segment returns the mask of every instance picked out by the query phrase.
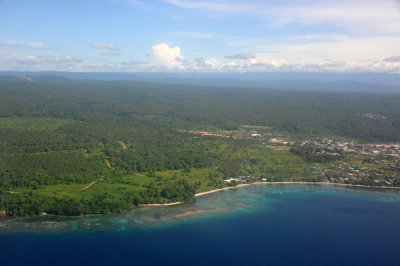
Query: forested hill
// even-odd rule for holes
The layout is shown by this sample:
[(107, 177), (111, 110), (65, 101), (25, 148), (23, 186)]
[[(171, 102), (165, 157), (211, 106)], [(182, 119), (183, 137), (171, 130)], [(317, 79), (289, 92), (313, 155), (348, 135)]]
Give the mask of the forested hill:
[(6, 118), (19, 117), (50, 117), (66, 119), (73, 121), (85, 121), (95, 128), (111, 123), (131, 123), (145, 125), (149, 127), (176, 129), (203, 129), (209, 127), (215, 127), (223, 129), (232, 129), (244, 124), (270, 126), (281, 133), (299, 136), (338, 136), (373, 142), (398, 141), (400, 129), (400, 94), (385, 94), (289, 91), (228, 88), (150, 83), (144, 83), (128, 81), (115, 81), (75, 80), (54, 76), (40, 76), (30, 79), (4, 75), (0, 80), (0, 117)]

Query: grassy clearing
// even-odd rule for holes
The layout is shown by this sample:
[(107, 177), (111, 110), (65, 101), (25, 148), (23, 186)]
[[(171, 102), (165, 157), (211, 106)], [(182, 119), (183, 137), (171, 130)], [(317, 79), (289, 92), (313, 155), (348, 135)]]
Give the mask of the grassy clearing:
[(97, 195), (103, 195), (106, 193), (112, 196), (110, 198), (119, 198), (125, 193), (134, 193), (146, 190), (143, 186), (134, 185), (126, 184), (114, 184), (102, 183), (102, 180), (94, 184), (88, 188), (84, 190), (81, 189), (88, 185), (84, 184), (68, 184), (50, 185), (44, 186), (34, 190), (27, 188), (19, 188), (13, 191), (19, 193), (32, 193), (45, 196), (49, 196), (59, 198), (65, 198), (63, 197), (73, 198), (79, 200), (83, 198), (90, 198)]
[(159, 172), (155, 173), (158, 178), (159, 182), (172, 182), (178, 179), (185, 179), (188, 183), (192, 185), (196, 183), (200, 183), (200, 188), (199, 186), (198, 192), (202, 192), (210, 190), (216, 188), (212, 183), (210, 176), (214, 176), (216, 178), (223, 179), (222, 174), (215, 168), (207, 168), (199, 169), (191, 168), (190, 172), (186, 172), (179, 170), (172, 170)]
[(16, 192), (27, 193), (31, 192), (45, 195), (46, 196), (55, 196), (53, 195), (60, 196), (65, 196), (80, 190), (83, 186), (82, 184), (68, 184), (70, 185), (64, 184), (59, 184), (57, 185), (48, 185), (39, 187), (38, 189), (32, 190), (29, 188), (21, 188), (15, 189)]

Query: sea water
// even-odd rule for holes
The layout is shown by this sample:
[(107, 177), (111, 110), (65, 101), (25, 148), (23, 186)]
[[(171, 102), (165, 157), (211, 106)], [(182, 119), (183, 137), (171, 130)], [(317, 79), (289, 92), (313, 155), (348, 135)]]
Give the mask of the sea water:
[(89, 216), (76, 218), (46, 217), (27, 219), (9, 219), (0, 221), (0, 265), (400, 265), (400, 190), (390, 190), (343, 187), (328, 185), (270, 185), (261, 184), (223, 191), (199, 197), (193, 202), (175, 206), (137, 208), (122, 215), (98, 216)]

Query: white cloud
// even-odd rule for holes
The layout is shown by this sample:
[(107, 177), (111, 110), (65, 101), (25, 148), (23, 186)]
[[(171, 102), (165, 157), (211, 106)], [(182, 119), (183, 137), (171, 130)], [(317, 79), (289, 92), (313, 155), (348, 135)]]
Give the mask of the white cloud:
[(184, 69), (184, 56), (181, 55), (181, 51), (179, 46), (171, 47), (168, 44), (162, 43), (155, 45), (152, 48), (153, 53), (159, 62), (169, 69)]
[(400, 43), (400, 37), (394, 36), (372, 36), (354, 37), (343, 36), (340, 40), (322, 40), (317, 42), (297, 43), (290, 43), (292, 42), (261, 45), (256, 47), (258, 59), (260, 56), (280, 58), (284, 59), (293, 64), (295, 63), (306, 64), (322, 64), (326, 59), (342, 60), (348, 62), (357, 62), (363, 64), (370, 63), (376, 61), (380, 61), (384, 58), (391, 56), (399, 51)]
[(335, 68), (344, 67), (346, 64), (347, 63), (343, 60), (327, 60), (327, 62), (322, 65), (322, 67), (327, 68)]
[(252, 54), (234, 54), (236, 55), (226, 56), (225, 57), (225, 58), (230, 59), (248, 60), (251, 59), (256, 58), (256, 56)]
[(43, 43), (39, 42), (28, 41), (22, 40), (8, 40), (3, 43), (0, 44), (0, 47), (12, 48), (21, 49), (38, 49), (43, 47), (44, 46)]
[(388, 57), (382, 60), (385, 62), (400, 63), (400, 56), (390, 56), (392, 57)]
[(100, 43), (92, 43), (88, 45), (91, 47), (100, 50), (102, 55), (107, 56), (119, 56), (119, 52), (118, 54), (119, 49), (118, 47), (112, 44)]
[(18, 59), (17, 58), (17, 63), (22, 64), (32, 65), (37, 64), (57, 64), (74, 63), (81, 62), (81, 60), (73, 57), (72, 56), (52, 55), (44, 55), (36, 56), (30, 55), (32, 56), (24, 56)]
[(93, 44), (88, 44), (92, 47), (97, 49), (106, 50), (118, 50), (120, 49), (112, 44), (96, 43), (91, 43)]

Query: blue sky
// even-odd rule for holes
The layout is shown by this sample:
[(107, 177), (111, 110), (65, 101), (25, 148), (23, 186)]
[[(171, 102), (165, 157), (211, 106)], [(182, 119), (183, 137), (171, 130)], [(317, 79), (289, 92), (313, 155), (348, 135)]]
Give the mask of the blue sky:
[(203, 0), (17, 0), (0, 0), (0, 70), (42, 71), (46, 70), (67, 71), (111, 71), (115, 72), (184, 71), (214, 72), (283, 71), (372, 72), (400, 72), (400, 0), (345, 0), (327, 1), (305, 0), (246, 0)]

